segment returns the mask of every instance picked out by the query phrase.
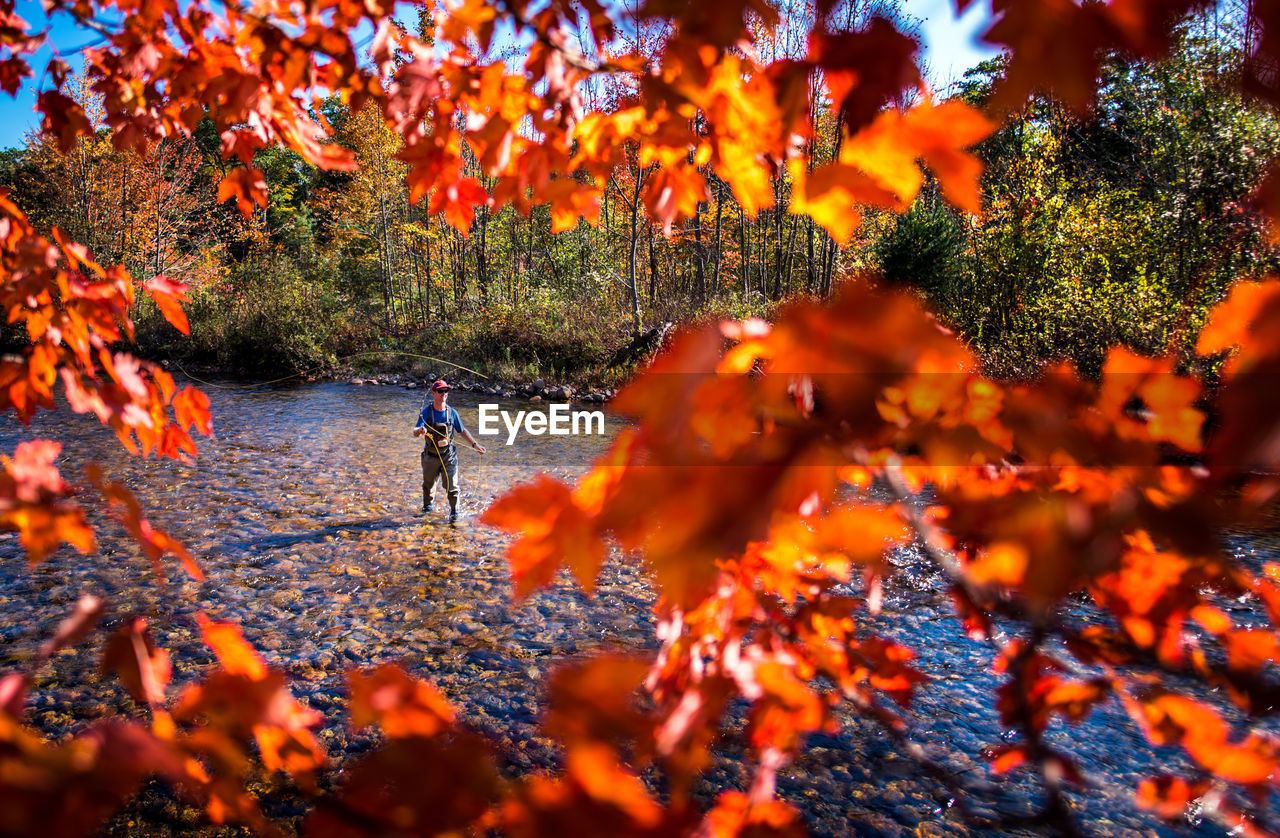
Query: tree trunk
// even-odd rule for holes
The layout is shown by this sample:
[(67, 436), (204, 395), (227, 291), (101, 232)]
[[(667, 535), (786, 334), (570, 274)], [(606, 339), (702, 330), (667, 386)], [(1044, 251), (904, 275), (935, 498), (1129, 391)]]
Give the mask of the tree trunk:
[(477, 281), (479, 286), (482, 304), (487, 310), (489, 303), (489, 281), (487, 257), (487, 227), (488, 213), (487, 208), (481, 208), (476, 218), (479, 222), (479, 234), (476, 240)]
[(638, 218), (639, 212), (639, 193), (645, 170), (642, 168), (637, 171), (634, 190), (631, 203), (629, 252), (628, 263), (628, 286), (630, 291), (633, 322), (633, 332), (638, 338), (643, 332), (643, 327), (640, 308), (637, 281)]
[(720, 290), (720, 284), (722, 253), (722, 227), (723, 205), (723, 181), (717, 180), (717, 192), (716, 196), (717, 206), (714, 237), (715, 241), (714, 259), (712, 281), (712, 294), (718, 294)]
[(378, 237), (380, 268), (384, 301), (384, 317), (385, 327), (389, 333), (392, 329), (392, 310), (390, 266), (390, 257), (387, 238), (387, 223), (385, 201), (384, 196), (379, 195), (379, 206), (380, 228)]
[(156, 157), (156, 182), (154, 195), (155, 211), (154, 238), (154, 263), (153, 276), (159, 276), (163, 273), (162, 252), (162, 243), (163, 181), (163, 173), (161, 167), (161, 157), (157, 148)]
[(648, 226), (648, 250), (649, 272), (649, 301), (651, 306), (656, 304), (657, 287), (658, 277), (658, 265), (655, 250), (656, 228), (651, 222)]
[(694, 222), (695, 238), (695, 261), (696, 281), (695, 285), (696, 299), (696, 305), (700, 308), (705, 304), (706, 298), (705, 255), (702, 236), (702, 214), (704, 210), (704, 202), (699, 201), (696, 205)]

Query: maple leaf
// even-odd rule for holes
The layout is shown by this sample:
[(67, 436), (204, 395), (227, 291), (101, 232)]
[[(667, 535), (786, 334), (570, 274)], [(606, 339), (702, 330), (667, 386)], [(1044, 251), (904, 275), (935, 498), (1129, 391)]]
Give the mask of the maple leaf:
[(694, 827), (689, 809), (666, 810), (654, 800), (639, 777), (622, 765), (614, 751), (603, 746), (581, 745), (570, 750), (565, 757), (566, 777), (558, 780), (535, 776), (524, 781), (503, 802), (499, 815), (503, 833), (519, 838), (556, 835), (584, 838), (601, 835), (635, 835), (688, 834)]
[(1031, 5), (1014, 0), (992, 0), (994, 22), (982, 37), (989, 43), (1009, 47), (1012, 54), (1005, 77), (997, 87), (994, 104), (999, 108), (1017, 109), (1032, 91), (1045, 88), (1080, 113), (1091, 105), (1102, 55), (1109, 50), (1122, 50), (1139, 57), (1157, 57), (1172, 44), (1171, 31), (1174, 23), (1199, 4), (1199, 0), (1113, 0), (1107, 3), (1078, 4), (1072, 0), (1045, 0)]
[(1210, 460), (1216, 480), (1225, 481), (1240, 473), (1267, 467), (1280, 461), (1280, 426), (1275, 408), (1280, 397), (1276, 389), (1263, 384), (1280, 370), (1280, 336), (1276, 328), (1280, 321), (1280, 283), (1269, 282), (1239, 282), (1233, 285), (1226, 300), (1214, 309), (1197, 342), (1196, 351), (1204, 355), (1235, 348), (1223, 365), (1224, 383), (1218, 401), (1221, 420), (1209, 441)]
[(129, 489), (120, 482), (104, 480), (100, 467), (92, 465), (86, 469), (90, 479), (108, 501), (112, 515), (122, 524), (142, 549), (144, 554), (150, 561), (158, 579), (164, 581), (165, 575), (160, 560), (166, 554), (174, 555), (193, 579), (204, 579), (203, 572), (194, 557), (181, 541), (154, 527), (144, 514), (140, 503)]
[(301, 834), (306, 838), (367, 838), (371, 835), (457, 835), (474, 833), (504, 792), (489, 744), (478, 736), (462, 734), (451, 738), (411, 736), (393, 738), (375, 752), (344, 768), (336, 806), (332, 800), (322, 800), (306, 821)]
[(807, 834), (797, 811), (785, 802), (778, 800), (753, 801), (748, 795), (735, 791), (720, 793), (715, 805), (707, 814), (703, 823), (703, 833), (714, 838), (734, 838), (745, 835), (756, 836), (760, 838), (803, 838)]
[(93, 129), (80, 104), (58, 90), (45, 90), (37, 94), (37, 108), (43, 115), (41, 128), (44, 132), (56, 136), (59, 147), (65, 152), (70, 150), (78, 137), (92, 134)]
[(598, 223), (601, 209), (601, 197), (597, 189), (579, 183), (569, 178), (560, 178), (550, 183), (544, 192), (550, 203), (553, 235), (573, 229), (581, 218), (592, 224)]
[(165, 318), (184, 335), (190, 335), (190, 328), (187, 317), (181, 303), (189, 301), (186, 293), (188, 286), (180, 282), (176, 282), (165, 276), (156, 276), (146, 282), (144, 286), (158, 305)]
[(477, 206), (487, 206), (491, 199), (487, 192), (476, 178), (466, 178), (460, 181), (441, 184), (432, 195), (429, 204), (428, 211), (433, 214), (442, 213), (448, 223), (465, 236), (469, 233)]
[(209, 397), (193, 386), (188, 385), (174, 395), (172, 399), (172, 403), (177, 421), (183, 429), (194, 428), (204, 435), (212, 435), (212, 420), (209, 408), (210, 404)]
[(516, 487), (486, 509), (480, 517), (480, 522), (522, 535), (510, 548), (508, 555), (517, 598), (524, 598), (533, 590), (549, 583), (562, 562), (572, 569), (580, 585), (589, 592), (593, 589), (600, 564), (604, 557), (604, 546), (589, 517), (577, 503), (569, 487), (547, 475), (539, 475), (534, 482)]
[(645, 205), (653, 217), (662, 227), (665, 235), (671, 236), (672, 225), (678, 218), (692, 216), (696, 211), (698, 203), (708, 198), (705, 177), (691, 166), (678, 165), (670, 168), (661, 168), (653, 174), (644, 191)]
[(1207, 780), (1190, 781), (1176, 776), (1163, 775), (1157, 777), (1144, 779), (1139, 784), (1137, 795), (1138, 804), (1143, 808), (1154, 812), (1160, 817), (1171, 820), (1183, 818), (1192, 803), (1206, 794), (1211, 789), (1211, 783)]
[(238, 627), (234, 623), (212, 620), (200, 612), (196, 617), (203, 640), (215, 654), (223, 671), (231, 675), (242, 675), (251, 680), (261, 680), (266, 677), (268, 670), (260, 655), (245, 641)]
[[(207, 734), (189, 737), (184, 746), (212, 756), (223, 764), (222, 771), (234, 778), (241, 772), (243, 745), (238, 743), (252, 736), (267, 770), (284, 770), (307, 787), (314, 787), (315, 772), (325, 763), (324, 753), (309, 730), (320, 721), (320, 714), (300, 705), (291, 695), (283, 674), (269, 669), (256, 651), (248, 644), (234, 624), (211, 620), (201, 612), (196, 617), (206, 644), (214, 653), (221, 667), (201, 683), (188, 686), (178, 700), (173, 716), (179, 722), (201, 721)], [(251, 801), (237, 802), (241, 793), (234, 787), (219, 795), (219, 806), (229, 805), (243, 817), (254, 817)]]
[(171, 670), (168, 652), (156, 647), (150, 635), (145, 618), (133, 616), (111, 638), (104, 649), (101, 666), (104, 672), (116, 672), (130, 692), (138, 701), (154, 707), (162, 705), (165, 700), (165, 689), (170, 680)]
[(1140, 700), (1141, 721), (1150, 740), (1156, 744), (1181, 744), (1197, 763), (1217, 776), (1229, 781), (1247, 785), (1267, 782), (1277, 769), (1280, 753), (1275, 744), (1262, 737), (1251, 735), (1238, 744), (1229, 742), (1229, 728), (1218, 712), (1203, 703), (1175, 694), (1158, 690)]
[(905, 204), (913, 202), (924, 178), (914, 162), (921, 159), (936, 176), (944, 194), (951, 202), (965, 211), (977, 214), (981, 213), (980, 186), (981, 165), (977, 158), (965, 150), (983, 139), (994, 130), (995, 124), (967, 104), (952, 100), (936, 106), (927, 100), (905, 112), (886, 111), (864, 129), (853, 135), (841, 149), (839, 162), (856, 166)]
[(637, 693), (649, 667), (641, 660), (616, 656), (599, 656), (582, 663), (562, 667), (553, 674), (548, 685), (549, 709), (543, 725), (548, 733), (570, 746), (580, 743), (597, 743), (617, 746), (634, 741), (642, 758), (652, 750), (654, 720), (641, 710), (637, 703)]
[(84, 595), (79, 598), (70, 615), (63, 619), (52, 636), (41, 645), (38, 656), (43, 659), (48, 659), (60, 649), (80, 641), (90, 633), (105, 612), (106, 604), (100, 597), (93, 595)]
[(449, 728), (454, 723), (455, 711), (435, 688), (424, 682), (411, 678), (397, 665), (388, 662), (367, 675), (353, 670), (348, 676), (351, 699), (351, 725), (357, 729), (377, 723), (387, 737), (434, 736)]
[(906, 209), (900, 199), (855, 166), (839, 163), (826, 164), (809, 173), (799, 161), (792, 161), (788, 167), (795, 187), (789, 212), (811, 217), (827, 231), (837, 243), (846, 244), (861, 222), (861, 215), (855, 207), (859, 204), (869, 204), (895, 209)]
[(117, 721), (97, 723), (69, 739), (54, 746), (38, 740), (12, 719), (0, 713), (0, 768), (8, 779), (0, 788), (0, 815), (7, 833), (16, 835), (87, 836), (100, 832), (104, 820), (135, 792), (145, 778), (156, 773), (173, 779), (182, 773), (179, 754), (136, 723)]
[(249, 166), (232, 169), (227, 173), (218, 185), (217, 200), (221, 203), (234, 198), (242, 215), (247, 218), (251, 218), (257, 206), (266, 207), (268, 202), (267, 187), (264, 175), (258, 169)]
[(46, 440), (33, 440), (19, 443), (15, 448), (13, 456), (0, 457), (3, 472), (0, 476), (0, 522), (7, 528), (17, 531), (32, 565), (39, 564), (59, 543), (68, 542), (83, 554), (95, 549), (94, 534), (80, 508), (68, 499), (72, 490), (62, 479), (54, 463), (61, 450), (60, 444)]
[(807, 62), (823, 71), (828, 86), (849, 130), (855, 132), (871, 121), (886, 103), (901, 93), (919, 84), (920, 76), (915, 57), (920, 46), (915, 40), (899, 32), (891, 22), (880, 16), (873, 16), (863, 29), (858, 31), (830, 34), (819, 31), (811, 36)]
[(1268, 239), (1273, 243), (1280, 241), (1280, 164), (1273, 164), (1267, 171), (1266, 175), (1259, 183), (1252, 194), (1251, 199), (1254, 205), (1269, 217), (1270, 223), (1267, 228)]

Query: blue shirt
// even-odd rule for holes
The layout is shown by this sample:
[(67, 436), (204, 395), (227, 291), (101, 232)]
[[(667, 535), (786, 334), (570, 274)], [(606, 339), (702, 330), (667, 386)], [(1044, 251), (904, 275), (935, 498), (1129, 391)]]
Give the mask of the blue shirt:
[(429, 404), (423, 408), (417, 421), (416, 428), (424, 428), (428, 422), (440, 425), (449, 425), (458, 433), (466, 433), (456, 408), (448, 407), (444, 410), (437, 410)]

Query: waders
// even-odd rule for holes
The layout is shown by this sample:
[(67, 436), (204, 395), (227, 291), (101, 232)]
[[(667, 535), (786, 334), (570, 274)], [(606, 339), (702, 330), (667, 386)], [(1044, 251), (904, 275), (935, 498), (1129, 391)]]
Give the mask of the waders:
[(425, 426), (427, 441), (422, 454), (423, 480), (423, 506), (424, 512), (429, 509), (434, 499), (434, 486), (438, 477), (443, 484), (450, 507), (450, 521), (456, 521), (459, 496), (458, 481), (458, 455), (453, 443), (453, 428), (447, 421), (443, 427), (436, 423), (428, 421)]

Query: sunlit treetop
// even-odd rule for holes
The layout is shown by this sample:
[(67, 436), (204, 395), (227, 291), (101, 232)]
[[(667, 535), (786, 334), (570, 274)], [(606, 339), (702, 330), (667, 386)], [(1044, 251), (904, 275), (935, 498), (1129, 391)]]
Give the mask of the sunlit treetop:
[[(785, 170), (794, 173), (799, 197), (789, 211), (811, 216), (840, 241), (849, 238), (854, 202), (896, 208), (911, 203), (921, 178), (901, 162), (920, 159), (941, 176), (946, 195), (963, 210), (976, 211), (977, 166), (964, 151), (992, 128), (983, 117), (956, 103), (939, 112), (920, 89), (917, 43), (884, 18), (854, 14), (842, 3), (818, 2), (786, 16), (795, 50), (757, 49), (780, 13), (764, 0), (710, 4), (653, 0), (626, 7), (594, 2), (466, 2), (427, 6), (419, 34), (397, 21), (415, 17), (411, 4), (384, 2), (251, 3), (50, 1), (50, 14), (67, 15), (105, 41), (84, 51), (85, 70), (117, 146), (143, 149), (167, 136), (190, 133), (206, 115), (217, 124), (224, 154), (244, 164), (228, 175), (219, 196), (238, 199), (243, 210), (266, 203), (265, 180), (252, 166), (256, 149), (285, 145), (323, 169), (350, 169), (356, 162), (317, 119), (319, 97), (336, 92), (356, 110), (372, 103), (404, 141), (413, 199), (432, 194), (430, 209), (465, 231), (478, 204), (551, 204), (559, 229), (581, 216), (593, 221), (609, 173), (630, 141), (639, 145), (642, 164), (661, 163), (661, 172), (645, 185), (645, 206), (668, 229), (709, 194), (702, 166), (714, 167), (750, 215), (773, 204), (770, 178)], [(987, 40), (1010, 51), (1008, 72), (997, 93), (996, 104), (1011, 109), (1034, 90), (1051, 90), (1074, 108), (1087, 108), (1101, 56), (1110, 49), (1150, 57), (1168, 48), (1170, 23), (1197, 4), (1188, 0), (1128, 0), (1080, 6), (1070, 0), (1030, 4), (996, 1)], [(56, 59), (47, 70), (54, 85), (38, 96), (44, 129), (65, 146), (92, 129), (81, 107), (60, 89), (70, 68)], [(850, 141), (836, 162), (800, 176), (798, 168), (817, 108), (836, 110)], [(0, 80), (11, 94), (30, 75), (29, 56), (42, 42), (7, 5), (0, 34), (6, 45)], [(603, 76), (622, 78), (635, 95), (615, 108), (586, 110), (584, 92)], [(474, 154), (494, 186), (486, 191), (463, 172), (465, 153)], [(924, 111), (878, 118), (882, 107), (908, 99)], [(499, 42), (529, 45), (522, 56), (497, 56)]]

